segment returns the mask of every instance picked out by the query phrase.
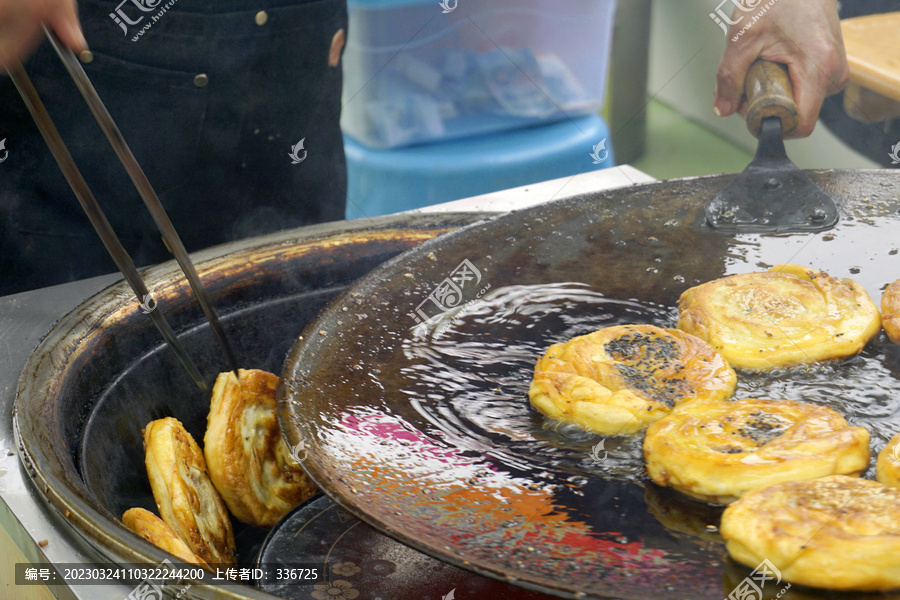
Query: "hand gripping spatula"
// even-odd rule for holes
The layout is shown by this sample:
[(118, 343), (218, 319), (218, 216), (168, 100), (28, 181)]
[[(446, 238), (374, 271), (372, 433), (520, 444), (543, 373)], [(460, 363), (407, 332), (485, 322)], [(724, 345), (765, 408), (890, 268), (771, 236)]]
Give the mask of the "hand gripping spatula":
[(825, 230), (835, 225), (838, 219), (838, 211), (833, 199), (817, 186), (786, 155), (783, 138), (797, 127), (797, 109), (788, 72), (784, 65), (758, 59), (750, 67), (745, 82), (745, 92), (749, 106), (746, 118), (747, 127), (759, 141), (756, 153), (751, 163), (711, 200), (706, 208), (706, 221), (714, 229), (725, 232), (772, 233)]

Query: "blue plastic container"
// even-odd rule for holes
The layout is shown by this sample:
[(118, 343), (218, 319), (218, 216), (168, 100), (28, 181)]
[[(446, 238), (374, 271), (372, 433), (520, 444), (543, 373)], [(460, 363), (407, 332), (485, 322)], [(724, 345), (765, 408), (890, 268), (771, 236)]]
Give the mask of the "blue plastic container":
[(341, 125), (345, 134), (372, 148), (396, 148), (548, 123), (596, 113), (602, 107), (616, 0), (374, 0), (349, 0), (348, 38), (343, 57), (344, 87)]
[(448, 141), (443, 143), (388, 150), (372, 149), (345, 135), (345, 147), (348, 169), (348, 198), (346, 218), (351, 219), (390, 214), (477, 195), (614, 166), (614, 160), (607, 125), (598, 115), (591, 115), (540, 126)]

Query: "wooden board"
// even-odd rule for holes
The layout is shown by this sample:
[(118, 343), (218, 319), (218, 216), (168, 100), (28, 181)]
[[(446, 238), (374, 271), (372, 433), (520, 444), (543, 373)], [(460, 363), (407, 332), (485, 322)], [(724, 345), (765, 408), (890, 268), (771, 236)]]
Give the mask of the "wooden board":
[(853, 18), (841, 21), (841, 27), (847, 54), (847, 58), (851, 73), (851, 82), (895, 101), (900, 101), (900, 49), (897, 38), (900, 31), (900, 12), (894, 12)]

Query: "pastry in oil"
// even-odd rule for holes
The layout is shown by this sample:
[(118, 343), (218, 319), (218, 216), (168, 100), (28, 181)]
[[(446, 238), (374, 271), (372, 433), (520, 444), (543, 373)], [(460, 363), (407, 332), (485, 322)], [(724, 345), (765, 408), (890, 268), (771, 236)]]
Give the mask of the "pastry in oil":
[(861, 285), (847, 279), (837, 279), (824, 272), (796, 265), (785, 264), (772, 267), (769, 271), (736, 275), (714, 280), (686, 290), (677, 302), (680, 313), (677, 327), (707, 341), (735, 367), (747, 369), (762, 369), (811, 363), (856, 355), (882, 326), (878, 309)]
[(702, 340), (678, 330), (646, 325), (623, 325), (610, 327), (551, 346), (537, 362), (529, 393), (530, 402), (537, 410), (559, 421), (576, 424), (593, 432), (612, 435), (635, 432), (670, 413), (676, 406), (695, 401), (717, 401), (730, 397), (736, 385), (736, 375), (724, 359)]
[(161, 517), (191, 549), (193, 553), (209, 564), (235, 565), (233, 532), (228, 512), (218, 492), (209, 477), (203, 453), (191, 435), (176, 418), (168, 417), (150, 422), (144, 430), (145, 462), (154, 498)]
[(900, 278), (889, 285), (883, 293), (881, 301), (881, 308), (883, 327), (889, 338), (895, 343), (900, 344)]
[(720, 530), (732, 559), (753, 568), (766, 559), (780, 571), (784, 580), (801, 585), (838, 590), (881, 591), (900, 588), (900, 490), (870, 480), (840, 475), (834, 475), (812, 480), (784, 482), (752, 491), (726, 508), (722, 516)]
[(729, 504), (751, 490), (778, 482), (811, 479), (833, 474), (857, 475), (867, 467), (869, 460), (869, 434), (863, 427), (849, 426), (842, 416), (830, 408), (802, 402), (783, 400), (746, 399), (683, 407), (648, 427), (644, 443), (644, 453), (649, 475), (656, 484), (671, 487), (699, 500), (717, 504)]
[(189, 563), (196, 564), (206, 567), (206, 563), (192, 552), (189, 546), (178, 537), (174, 530), (159, 517), (151, 512), (139, 507), (135, 507), (127, 510), (122, 517), (123, 524), (133, 532), (160, 548), (172, 554), (180, 560)]
[(876, 463), (876, 477), (878, 481), (885, 485), (900, 488), (900, 433), (893, 436), (889, 442), (878, 455)]
[(281, 433), (276, 416), (276, 391), (279, 380), (274, 374), (259, 370), (239, 370), (240, 380), (231, 372), (222, 373), (218, 376), (213, 391), (204, 443), (204, 451), (211, 478), (232, 514), (243, 522), (258, 526), (272, 526), (297, 504), (316, 493), (317, 489), (299, 465), (291, 456), (291, 452)]

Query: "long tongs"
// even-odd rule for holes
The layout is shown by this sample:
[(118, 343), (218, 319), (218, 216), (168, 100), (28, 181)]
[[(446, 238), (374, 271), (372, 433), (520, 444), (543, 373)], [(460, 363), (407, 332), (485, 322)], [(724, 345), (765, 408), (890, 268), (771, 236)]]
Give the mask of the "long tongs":
[[(155, 303), (129, 255), (122, 245), (73, 160), (27, 74), (21, 64), (17, 62), (7, 69), (65, 177), (105, 246), (137, 297), (142, 306), (196, 384), (207, 393), (211, 390), (160, 311), (146, 308), (155, 307)], [(78, 88), (137, 189), (160, 231), (164, 241), (185, 274), (204, 313), (224, 353), (229, 367), (238, 376), (237, 362), (207, 293), (177, 233), (152, 187), (73, 52), (64, 46), (52, 32), (44, 26), (44, 32)]]

